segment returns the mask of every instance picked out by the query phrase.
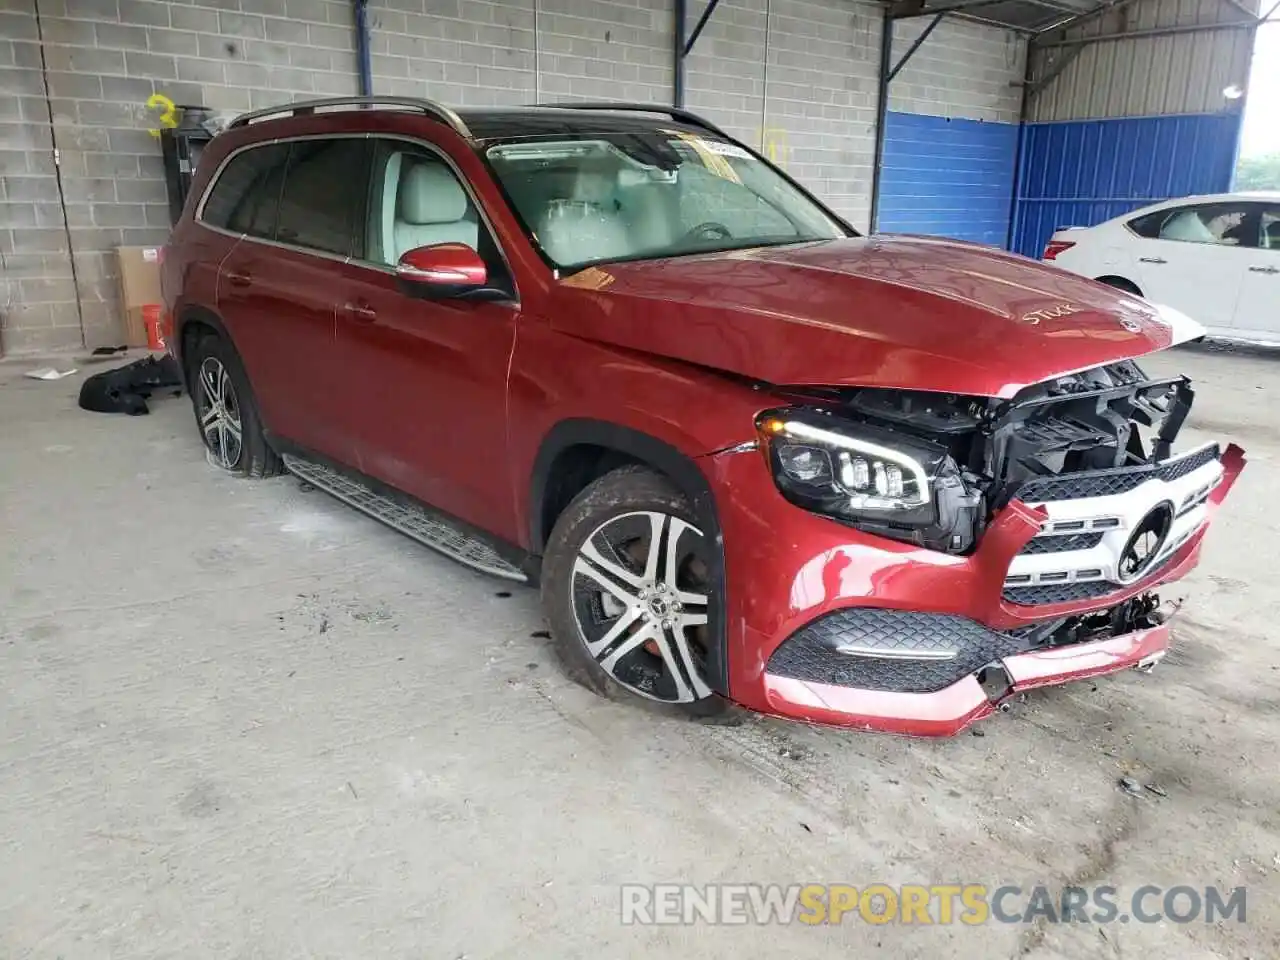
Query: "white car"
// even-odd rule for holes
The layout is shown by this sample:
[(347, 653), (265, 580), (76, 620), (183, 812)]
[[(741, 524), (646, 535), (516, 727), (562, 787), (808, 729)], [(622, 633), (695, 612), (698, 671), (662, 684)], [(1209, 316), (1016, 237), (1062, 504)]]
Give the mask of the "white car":
[(1065, 269), (1175, 308), (1203, 325), (1211, 336), (1280, 344), (1280, 193), (1242, 193), (1182, 198), (1143, 208), (1093, 227), (1059, 229), (1044, 250), (1043, 259)]

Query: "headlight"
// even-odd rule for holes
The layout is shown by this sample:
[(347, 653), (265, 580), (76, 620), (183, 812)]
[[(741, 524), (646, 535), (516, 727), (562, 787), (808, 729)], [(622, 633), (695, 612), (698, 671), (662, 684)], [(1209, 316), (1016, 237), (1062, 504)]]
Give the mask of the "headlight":
[(982, 494), (967, 487), (945, 446), (912, 436), (807, 410), (779, 410), (762, 414), (757, 423), (775, 482), (783, 496), (800, 507), (850, 523), (869, 532), (953, 552), (962, 552), (972, 546), (982, 514)]

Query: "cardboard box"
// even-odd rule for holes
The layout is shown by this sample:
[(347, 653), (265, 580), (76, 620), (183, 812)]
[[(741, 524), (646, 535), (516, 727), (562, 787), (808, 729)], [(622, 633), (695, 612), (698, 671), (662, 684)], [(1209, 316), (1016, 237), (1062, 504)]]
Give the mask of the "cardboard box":
[(146, 305), (162, 303), (160, 285), (160, 247), (116, 247), (121, 283), (121, 305), (125, 320), (126, 343), (133, 347), (147, 347), (147, 335), (141, 309)]

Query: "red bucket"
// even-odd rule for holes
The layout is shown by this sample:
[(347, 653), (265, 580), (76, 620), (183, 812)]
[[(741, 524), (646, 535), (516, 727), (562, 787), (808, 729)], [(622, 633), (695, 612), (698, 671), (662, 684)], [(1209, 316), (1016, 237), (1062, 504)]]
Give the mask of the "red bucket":
[(147, 344), (148, 349), (157, 351), (167, 349), (161, 325), (163, 310), (160, 304), (151, 304), (141, 307), (143, 324), (146, 332)]

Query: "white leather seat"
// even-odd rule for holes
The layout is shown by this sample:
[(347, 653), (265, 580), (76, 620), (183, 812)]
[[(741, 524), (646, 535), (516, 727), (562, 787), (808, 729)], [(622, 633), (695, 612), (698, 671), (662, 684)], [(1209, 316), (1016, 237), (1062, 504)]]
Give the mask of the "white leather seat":
[(1216, 243), (1217, 239), (1204, 223), (1196, 211), (1192, 210), (1185, 210), (1180, 212), (1166, 222), (1161, 230), (1159, 235), (1160, 239), (1165, 239), (1201, 243)]
[(465, 191), (450, 170), (441, 163), (418, 162), (405, 158), (405, 165), (400, 174), (392, 241), (392, 263), (396, 262), (407, 251), (418, 247), (446, 243), (463, 243), (475, 249), (478, 241), (478, 221)]
[(551, 200), (534, 229), (548, 256), (558, 263), (570, 265), (598, 259), (622, 257), (634, 252), (627, 225), (620, 214), (614, 192), (617, 177), (606, 173), (580, 170), (575, 179), (571, 197)]

